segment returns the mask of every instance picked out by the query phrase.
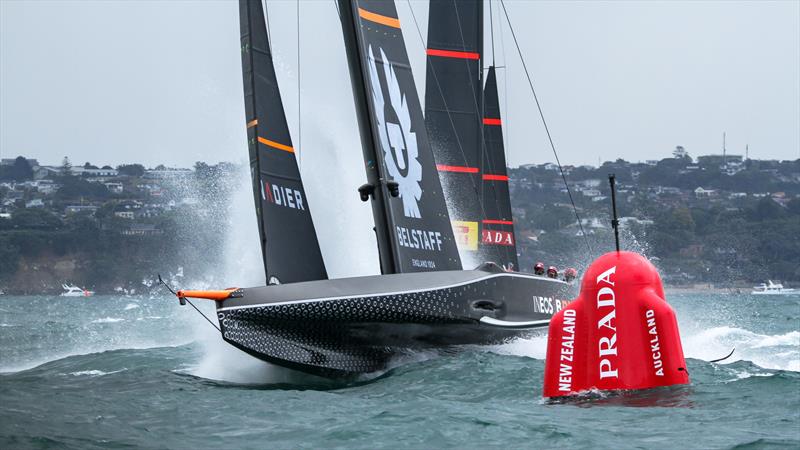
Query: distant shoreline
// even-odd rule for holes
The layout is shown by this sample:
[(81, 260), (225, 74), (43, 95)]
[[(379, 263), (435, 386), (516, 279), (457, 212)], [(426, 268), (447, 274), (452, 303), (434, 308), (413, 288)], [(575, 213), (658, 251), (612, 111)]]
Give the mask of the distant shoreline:
[(750, 294), (753, 288), (741, 287), (720, 288), (718, 287), (692, 287), (668, 286), (665, 289), (666, 294), (686, 294), (707, 293), (730, 294)]

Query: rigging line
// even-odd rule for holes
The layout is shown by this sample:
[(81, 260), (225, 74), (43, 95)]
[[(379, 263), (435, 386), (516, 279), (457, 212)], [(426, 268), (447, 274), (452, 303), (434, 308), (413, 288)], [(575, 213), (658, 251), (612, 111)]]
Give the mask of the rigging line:
[[(431, 72), (438, 91), (445, 104), (445, 108), (447, 109), (447, 116), (455, 138), (457, 146), (460, 152), (465, 165), (469, 165), (459, 136), (456, 130), (455, 124), (444, 99), (444, 94), (435, 69), (431, 68)], [(422, 35), (421, 30), (415, 16), (410, 0), (406, 0), (421, 43), (423, 47), (423, 52), (427, 47)], [(470, 177), (471, 182), (476, 195), (479, 195), (477, 186), (474, 180)], [(481, 213), (485, 216), (485, 211), (481, 202), (479, 202), (481, 209)], [(426, 56), (426, 61), (430, 61), (430, 55)]]
[(216, 329), (221, 333), (221, 329), (215, 324), (203, 313), (187, 298), (184, 298), (201, 316)]
[[(504, 95), (503, 100), (503, 116), (505, 119), (502, 128), (504, 143), (508, 143), (510, 148), (510, 143), (509, 139), (510, 133), (510, 118), (508, 114), (508, 82), (507, 84), (508, 76), (507, 77), (508, 71), (504, 70), (503, 73), (503, 85), (504, 83), (503, 91)], [(503, 67), (505, 70), (507, 63), (506, 50), (504, 42), (504, 35), (502, 26), (502, 22), (499, 18), (498, 22), (500, 43), (503, 59)], [(506, 152), (506, 157), (510, 152), (509, 148)]]
[[(483, 112), (478, 104), (478, 99), (476, 98), (475, 87), (472, 81), (472, 77), (468, 75), (471, 91), (471, 97), (479, 116), (476, 119), (480, 125), (480, 142), (481, 150), (478, 163), (481, 167), (483, 164), (483, 158), (486, 146), (483, 137), (483, 133), (482, 116)], [(487, 217), (482, 194), (482, 189), (479, 188), (474, 179), (470, 176), (470, 181), (478, 201), (482, 217)], [(457, 20), (462, 49), (466, 49), (466, 45), (462, 30), (461, 21)], [(436, 70), (432, 68), (431, 70), (434, 76), (441, 97), (446, 106), (444, 94), (438, 81), (438, 77), (436, 74)], [(454, 134), (458, 137), (458, 132), (453, 121), (448, 107), (447, 112)], [(468, 164), (465, 152), (459, 144), (459, 149), (465, 164)], [(457, 0), (453, 0), (453, 5), (456, 12), (456, 17), (459, 18)], [(469, 66), (469, 62), (465, 60), (464, 65), (468, 74), (470, 74)], [(479, 62), (479, 70), (482, 70), (482, 63)], [(482, 167), (482, 173), (486, 171)], [(481, 62), (484, 55), (481, 55)], [(483, 90), (481, 85), (481, 95)], [(481, 185), (482, 188), (482, 181), (480, 181)]]
[(271, 34), (270, 29), (271, 29), (269, 21), (268, 2), (269, 1), (264, 1), (266, 2), (263, 2), (264, 11), (266, 26), (267, 29), (268, 43), (270, 47), (270, 54), (271, 52), (272, 47)]
[(490, 35), (491, 39), (492, 57), (492, 66), (495, 66), (495, 51), (494, 34), (493, 17), (492, 0), (488, 0), (489, 5), (490, 19)]
[(298, 102), (297, 111), (298, 143), (297, 148), (299, 155), (299, 165), (298, 169), (302, 171), (302, 163), (304, 151), (302, 151), (301, 107), (301, 57), (300, 40), (301, 36), (300, 29), (300, 1), (296, 1), (296, 10), (297, 22), (296, 26), (297, 30), (297, 104)]
[[(485, 139), (485, 128), (483, 124), (483, 118), (485, 115), (485, 106), (482, 101), (485, 96), (485, 91), (483, 83), (482, 68), (483, 54), (480, 55), (479, 69), (481, 72), (481, 81), (480, 90), (481, 100), (480, 105), (476, 96), (476, 90), (472, 76), (468, 76), (473, 103), (479, 115), (478, 120), (480, 128), (480, 159), (479, 164), (487, 163), (489, 169), (489, 173), (497, 173), (493, 165), (491, 158), (488, 158), (488, 148)], [(458, 10), (458, 4), (456, 0), (452, 0), (456, 14), (457, 22), (462, 48), (466, 50), (466, 44)], [(486, 200), (483, 195), (485, 184), (481, 181), (481, 190), (475, 189), (476, 193), (483, 217), (487, 217), (485, 209)], [(497, 190), (493, 185), (491, 191), (493, 203), (496, 210), (500, 211), (500, 201)], [(465, 60), (464, 65), (469, 75), (469, 62)], [(482, 173), (486, 173), (485, 168), (482, 168)], [(483, 27), (482, 21), (478, 26)], [(481, 47), (481, 53), (483, 53), (482, 45)]]
[(555, 145), (548, 127), (539, 101), (533, 85), (532, 79), (528, 70), (512, 25), (505, 5), (504, 0), (500, 0), (503, 11), (510, 30), (531, 90), (549, 142), (555, 158), (562, 178), (564, 183), (577, 220), (578, 224), (587, 247), (591, 254), (593, 251), (582, 225), (582, 223), (564, 172), (557, 153)]
[[(435, 69), (431, 68), (431, 72), (438, 92), (444, 103), (450, 125), (454, 133), (455, 140), (463, 161), (467, 164), (467, 159), (458, 133), (452, 116), (446, 103), (442, 87)], [(413, 9), (410, 0), (406, 0), (421, 43), (424, 51), (427, 47)], [(474, 192), (479, 200), (478, 202), (482, 218), (487, 216), (483, 201), (481, 201), (481, 195), (477, 185), (474, 179), (470, 176), (470, 180)], [(496, 189), (491, 189), (495, 199), (495, 203), (497, 206), (497, 194)], [(461, 38), (462, 48), (466, 48), (463, 36), (463, 32), (460, 32)], [(485, 140), (481, 138), (481, 148), (486, 149)], [(474, 84), (472, 97), (473, 101), (477, 102), (474, 91)], [(483, 126), (481, 121), (481, 136), (483, 136)], [(426, 61), (430, 61), (430, 56), (426, 56)], [(480, 154), (481, 162), (484, 155)], [(481, 92), (483, 95), (483, 86), (481, 86)], [(459, 30), (461, 30), (461, 25), (459, 21)], [(457, 3), (454, 5), (457, 10)], [(470, 82), (472, 85), (472, 80), (470, 77)], [(479, 115), (483, 112), (479, 110)], [(482, 117), (477, 118), (482, 120)]]

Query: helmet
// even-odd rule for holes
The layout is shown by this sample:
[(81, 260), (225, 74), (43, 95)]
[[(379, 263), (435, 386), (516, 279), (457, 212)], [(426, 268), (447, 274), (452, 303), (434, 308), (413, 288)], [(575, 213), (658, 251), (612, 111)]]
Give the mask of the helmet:
[(541, 262), (537, 262), (534, 267), (534, 274), (539, 275), (544, 275), (545, 271), (545, 267), (543, 263)]
[(569, 282), (573, 280), (577, 277), (577, 270), (574, 268), (567, 268), (564, 272), (564, 277), (565, 281)]
[(558, 274), (558, 272), (557, 268), (553, 266), (549, 266), (547, 270), (547, 276), (550, 278), (557, 278)]

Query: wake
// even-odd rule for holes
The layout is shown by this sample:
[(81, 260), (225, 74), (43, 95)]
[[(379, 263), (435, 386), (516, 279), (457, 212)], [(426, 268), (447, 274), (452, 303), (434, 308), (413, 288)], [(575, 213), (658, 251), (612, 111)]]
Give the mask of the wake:
[[(748, 361), (764, 369), (780, 370), (800, 372), (800, 331), (793, 331), (783, 334), (772, 335), (755, 333), (745, 329), (727, 326), (721, 326), (692, 332), (682, 331), (682, 341), (685, 357), (709, 361), (723, 357), (732, 349), (736, 349), (732, 356), (720, 364), (727, 364), (739, 361)], [(543, 334), (517, 340), (490, 348), (492, 352), (506, 355), (523, 356), (542, 360), (546, 359), (547, 335)]]
[(800, 372), (800, 331), (792, 331), (784, 334), (770, 335), (755, 333), (745, 329), (726, 326), (721, 326), (698, 331), (683, 338), (684, 350), (687, 357), (705, 360), (711, 360), (723, 356), (735, 346), (736, 350), (731, 358), (727, 359), (724, 363), (739, 361), (749, 361), (763, 368), (770, 369)]

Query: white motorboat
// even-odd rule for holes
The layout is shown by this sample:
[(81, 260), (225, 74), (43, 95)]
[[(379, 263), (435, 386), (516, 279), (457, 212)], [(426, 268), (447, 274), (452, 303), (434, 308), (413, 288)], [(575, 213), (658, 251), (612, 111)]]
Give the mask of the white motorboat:
[(756, 295), (800, 295), (800, 291), (796, 290), (792, 288), (786, 288), (780, 283), (775, 283), (771, 280), (768, 280), (767, 283), (762, 283), (754, 287), (751, 294)]
[(67, 297), (88, 297), (94, 295), (93, 291), (83, 289), (73, 285), (62, 284), (62, 288), (65, 290), (59, 295)]

